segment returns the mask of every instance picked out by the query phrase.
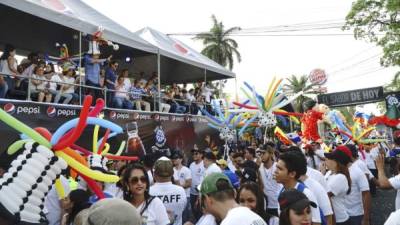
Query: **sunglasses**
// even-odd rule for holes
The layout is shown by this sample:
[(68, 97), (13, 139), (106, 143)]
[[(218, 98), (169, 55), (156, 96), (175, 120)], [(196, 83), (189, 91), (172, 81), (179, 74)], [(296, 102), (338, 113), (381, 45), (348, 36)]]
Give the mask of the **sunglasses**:
[(131, 177), (130, 180), (130, 184), (134, 185), (138, 183), (140, 181), (142, 183), (147, 183), (147, 180), (145, 176), (140, 176), (142, 177)]

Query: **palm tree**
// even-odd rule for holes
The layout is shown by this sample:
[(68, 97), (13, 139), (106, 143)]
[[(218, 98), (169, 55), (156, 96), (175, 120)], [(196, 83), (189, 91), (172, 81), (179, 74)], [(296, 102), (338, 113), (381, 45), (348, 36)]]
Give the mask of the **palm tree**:
[(287, 78), (288, 84), (283, 85), (283, 90), (288, 96), (293, 95), (302, 91), (307, 95), (302, 95), (298, 97), (295, 101), (295, 105), (294, 107), (296, 112), (303, 112), (303, 103), (306, 101), (311, 99), (309, 94), (314, 94), (318, 93), (314, 91), (313, 88), (316, 85), (310, 84), (308, 82), (308, 76), (306, 75), (302, 75), (299, 77), (293, 75), (289, 78)]
[(240, 27), (233, 27), (225, 30), (223, 23), (218, 21), (214, 15), (212, 15), (213, 25), (209, 32), (200, 33), (196, 35), (195, 40), (202, 40), (205, 47), (201, 52), (204, 55), (213, 60), (219, 64), (232, 70), (234, 63), (233, 56), (235, 55), (238, 62), (241, 62), (241, 56), (238, 50), (238, 46), (237, 42), (233, 39), (228, 37), (234, 32), (240, 30)]

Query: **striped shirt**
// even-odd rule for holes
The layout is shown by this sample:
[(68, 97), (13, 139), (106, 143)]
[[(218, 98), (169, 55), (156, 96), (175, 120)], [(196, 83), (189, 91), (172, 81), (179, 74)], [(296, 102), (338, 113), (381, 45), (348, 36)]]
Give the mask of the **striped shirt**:
[(142, 99), (142, 95), (147, 93), (145, 91), (143, 88), (137, 87), (132, 86), (130, 90), (130, 94), (132, 99), (135, 100), (140, 100)]

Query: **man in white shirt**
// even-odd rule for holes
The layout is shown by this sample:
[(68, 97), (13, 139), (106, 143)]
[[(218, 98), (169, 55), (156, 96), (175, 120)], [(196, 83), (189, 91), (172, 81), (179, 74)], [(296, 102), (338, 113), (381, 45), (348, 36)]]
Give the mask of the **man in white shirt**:
[(171, 180), (174, 172), (172, 163), (167, 157), (162, 157), (156, 161), (154, 168), (154, 172), (155, 184), (150, 187), (150, 195), (155, 196), (161, 199), (167, 210), (168, 214), (170, 218), (171, 224), (176, 225), (182, 225), (182, 214), (185, 208), (187, 202), (185, 190), (180, 186), (172, 184)]
[(201, 185), (200, 192), (202, 196), (201, 198), (202, 204), (207, 212), (214, 216), (218, 221), (221, 221), (220, 225), (266, 225), (267, 223), (258, 215), (246, 207), (239, 206), (235, 200), (235, 191), (229, 180), (227, 176), (221, 173), (213, 173), (205, 177)]
[[(274, 173), (274, 177), (277, 182), (283, 184), (283, 190), (293, 189), (293, 188), (303, 192), (307, 197), (311, 201), (317, 203), (315, 196), (304, 184), (297, 182), (301, 175), (306, 174), (307, 168), (307, 164), (306, 160), (304, 156), (300, 156), (297, 152), (290, 151), (280, 155), (280, 159), (278, 161), (276, 165), (276, 169)], [(321, 217), (318, 204), (316, 208), (311, 208), (312, 222), (313, 225), (317, 225), (321, 224)]]
[[(46, 197), (44, 204), (45, 206), (45, 211), (47, 211), (46, 216), (49, 222), (49, 225), (59, 225), (61, 224), (62, 212), (63, 208), (62, 206), (63, 200), (60, 200), (60, 199), (56, 190), (55, 185), (53, 185), (48, 194)], [(68, 196), (70, 192), (69, 182), (68, 181), (64, 176), (60, 176), (60, 179), (65, 192), (65, 195)]]
[(349, 144), (345, 146), (351, 150), (353, 163), (349, 166), (349, 170), (351, 181), (351, 191), (349, 195), (345, 199), (345, 205), (348, 213), (350, 217), (350, 221), (351, 225), (368, 225), (369, 223), (370, 206), (371, 198), (369, 190), (369, 186), (367, 177), (364, 171), (361, 170), (358, 165), (353, 162), (358, 161), (358, 151), (355, 145)]
[(199, 193), (197, 187), (200, 185), (201, 181), (204, 177), (205, 168), (203, 162), (202, 157), (203, 159), (203, 152), (197, 149), (194, 149), (190, 152), (192, 152), (193, 161), (190, 165), (190, 169), (192, 178), (192, 184), (190, 190), (190, 201), (193, 214), (194, 217), (196, 221), (197, 220), (201, 217), (201, 211), (197, 201), (198, 199)]
[(172, 154), (171, 158), (174, 166), (174, 175), (173, 175), (175, 183), (185, 189), (187, 200), (187, 204), (183, 213), (183, 223), (187, 222), (190, 218), (191, 214), (190, 199), (190, 189), (192, 182), (192, 177), (190, 169), (187, 167), (182, 165), (183, 156), (181, 152), (180, 151), (176, 151)]
[(204, 153), (203, 160), (204, 165), (205, 169), (204, 177), (205, 176), (206, 176), (213, 173), (222, 173), (222, 171), (218, 165), (216, 163), (216, 157), (213, 152), (209, 151), (208, 151)]
[(266, 210), (268, 214), (273, 215), (268, 224), (279, 224), (279, 214), (278, 210), (279, 208), (278, 197), (282, 188), (282, 184), (277, 183), (273, 176), (276, 169), (276, 163), (274, 159), (274, 149), (268, 145), (264, 145), (257, 149), (257, 153), (262, 163), (259, 169), (260, 177), (263, 184), (263, 191), (266, 196), (268, 201)]
[[(365, 155), (366, 159), (365, 160), (368, 168), (374, 176), (375, 177), (377, 177), (378, 173), (377, 169), (375, 165), (375, 160), (378, 156), (379, 155), (379, 151), (378, 147), (372, 144), (366, 144), (364, 145), (365, 151)], [(369, 184), (370, 186), (370, 192), (372, 196), (375, 196), (376, 194), (376, 187), (375, 183), (370, 180)]]

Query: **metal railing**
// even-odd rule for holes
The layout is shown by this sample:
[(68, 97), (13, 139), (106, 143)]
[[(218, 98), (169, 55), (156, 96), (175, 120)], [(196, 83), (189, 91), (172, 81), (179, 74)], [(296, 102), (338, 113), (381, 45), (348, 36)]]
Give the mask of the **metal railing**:
[[(108, 93), (113, 92), (124, 93), (128, 95), (130, 100), (134, 101), (136, 100), (131, 98), (133, 92), (109, 89), (106, 87), (96, 87), (83, 84), (81, 79), (85, 77), (77, 75), (80, 83), (76, 83), (77, 79), (76, 78), (74, 83), (69, 83), (61, 81), (52, 81), (48, 79), (37, 78), (30, 76), (6, 74), (4, 73), (0, 73), (0, 76), (11, 79), (15, 79), (21, 82), (24, 80), (28, 80), (28, 87), (26, 91), (26, 97), (26, 101), (32, 101), (31, 96), (32, 95), (31, 90), (32, 80), (36, 80), (51, 83), (56, 83), (58, 87), (58, 85), (65, 85), (74, 86), (74, 93), (79, 96), (79, 105), (82, 105), (82, 100), (84, 96), (85, 91), (92, 89), (92, 90), (96, 90), (102, 93), (102, 96), (106, 104), (106, 108), (114, 108), (112, 104), (112, 100), (106, 99), (109, 97)], [(191, 101), (187, 99), (178, 99), (164, 96), (164, 93), (158, 90), (153, 94), (143, 94), (135, 93), (134, 96), (140, 96), (142, 101), (147, 101), (142, 99), (147, 97), (152, 100), (153, 106), (153, 112), (155, 112), (158, 104), (158, 110), (160, 113), (161, 107), (161, 103), (168, 104), (167, 102), (170, 100), (175, 104), (182, 105), (182, 102), (186, 108), (185, 113), (191, 114), (195, 105), (199, 111), (201, 108), (207, 110), (211, 110), (211, 105), (210, 103), (195, 101)], [(76, 91), (77, 87), (80, 89), (78, 93)], [(4, 82), (8, 83), (6, 78), (4, 81)], [(135, 109), (138, 111), (143, 111), (140, 109)], [(18, 90), (20, 91), (24, 91), (26, 90)], [(57, 104), (63, 104), (62, 102)]]

